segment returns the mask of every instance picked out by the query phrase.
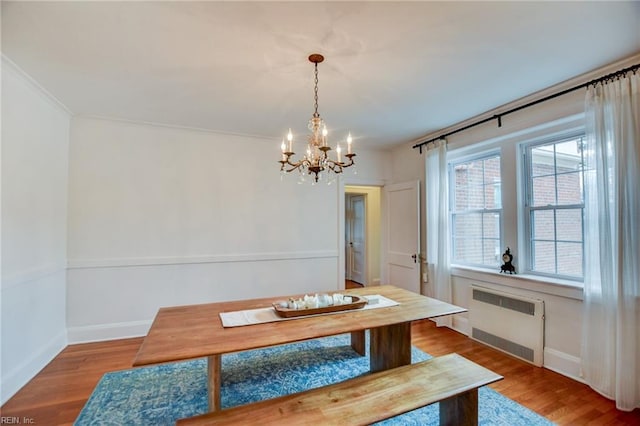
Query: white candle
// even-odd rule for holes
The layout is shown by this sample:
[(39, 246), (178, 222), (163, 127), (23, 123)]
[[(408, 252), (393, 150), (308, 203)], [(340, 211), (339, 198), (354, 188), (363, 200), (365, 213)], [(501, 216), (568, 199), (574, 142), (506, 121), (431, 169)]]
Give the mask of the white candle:
[(347, 140), (348, 148), (348, 154), (351, 154), (352, 152), (352, 137), (350, 133), (351, 132), (349, 132)]
[(326, 124), (323, 128), (322, 132), (323, 140), (323, 146), (327, 146), (327, 142), (326, 137), (328, 133), (326, 126)]
[(338, 144), (336, 149), (337, 153), (337, 158), (338, 162), (341, 162), (341, 148), (339, 144)]
[(293, 152), (292, 148), (292, 144), (293, 136), (290, 128), (287, 135), (287, 137), (289, 144), (289, 152)]

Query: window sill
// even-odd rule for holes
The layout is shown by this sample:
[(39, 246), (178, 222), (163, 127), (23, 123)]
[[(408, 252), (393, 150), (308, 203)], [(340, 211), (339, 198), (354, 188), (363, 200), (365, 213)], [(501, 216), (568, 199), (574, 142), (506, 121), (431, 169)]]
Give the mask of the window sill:
[(507, 274), (503, 274), (498, 271), (486, 268), (482, 268), (457, 265), (452, 265), (450, 273), (454, 276), (490, 283), (502, 285), (509, 287), (553, 295), (578, 300), (583, 300), (583, 288), (581, 284), (572, 281), (531, 275)]

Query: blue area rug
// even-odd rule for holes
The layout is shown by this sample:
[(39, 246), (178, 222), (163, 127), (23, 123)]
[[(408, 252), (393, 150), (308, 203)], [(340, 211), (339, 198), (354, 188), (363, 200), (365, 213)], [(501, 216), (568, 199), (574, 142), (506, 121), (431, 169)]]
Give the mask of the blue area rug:
[[(222, 376), (221, 405), (225, 408), (297, 392), (345, 380), (367, 373), (369, 369), (369, 359), (358, 355), (351, 349), (349, 335), (341, 335), (286, 345), (222, 356)], [(193, 416), (207, 412), (206, 359), (147, 367), (108, 373), (103, 376), (76, 421), (74, 425), (173, 425), (177, 419)], [(479, 424), (484, 425), (552, 425), (549, 421), (488, 387), (479, 389)], [(438, 404), (434, 404), (379, 423), (383, 425), (437, 425), (439, 421)], [(412, 352), (412, 363), (428, 359), (429, 355), (413, 347)]]

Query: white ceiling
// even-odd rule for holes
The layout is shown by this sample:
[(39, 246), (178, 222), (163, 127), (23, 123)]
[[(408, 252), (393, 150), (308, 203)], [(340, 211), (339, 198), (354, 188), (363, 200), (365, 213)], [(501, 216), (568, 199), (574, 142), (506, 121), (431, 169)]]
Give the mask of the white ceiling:
[(383, 147), (416, 140), (422, 136), (609, 63), (640, 52), (640, 2), (204, 2), (175, 1), (171, 2), (11, 2), (2, 0), (2, 52), (77, 115), (97, 116), (206, 129), (220, 132), (253, 135), (279, 140), (290, 126), (297, 133), (304, 132), (313, 110), (313, 67), (306, 56), (317, 51), (327, 58), (319, 67), (319, 111), (336, 138), (351, 130), (358, 146)]

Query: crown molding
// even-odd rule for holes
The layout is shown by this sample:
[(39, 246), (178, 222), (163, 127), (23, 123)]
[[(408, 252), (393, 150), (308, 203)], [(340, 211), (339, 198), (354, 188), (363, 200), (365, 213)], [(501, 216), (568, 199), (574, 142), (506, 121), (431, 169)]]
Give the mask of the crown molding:
[(9, 71), (16, 75), (28, 84), (35, 91), (42, 96), (42, 98), (61, 110), (70, 117), (74, 117), (74, 114), (68, 107), (45, 88), (41, 84), (9, 58), (5, 54), (1, 54), (1, 65), (2, 73)]

